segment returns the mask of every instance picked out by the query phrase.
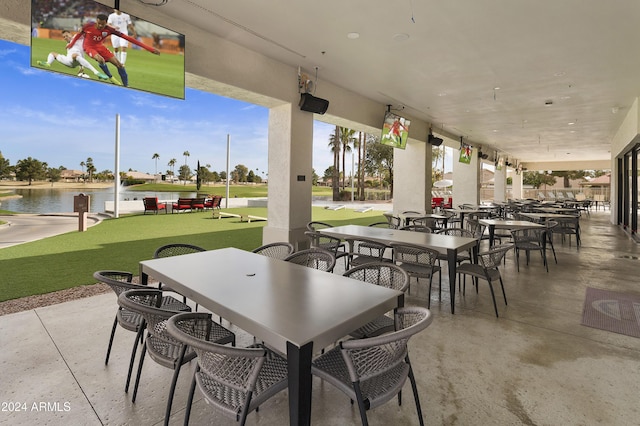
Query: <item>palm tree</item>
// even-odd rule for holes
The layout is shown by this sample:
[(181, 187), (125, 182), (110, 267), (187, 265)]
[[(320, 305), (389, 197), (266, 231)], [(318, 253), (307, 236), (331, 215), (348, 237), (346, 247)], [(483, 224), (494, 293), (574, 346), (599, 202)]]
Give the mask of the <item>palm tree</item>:
[(175, 175), (175, 165), (177, 161), (175, 158), (172, 158), (168, 163), (167, 165), (171, 168), (172, 183), (174, 183), (174, 179), (173, 178)]
[(82, 169), (82, 176), (83, 182), (85, 181), (84, 172), (84, 167), (86, 164), (83, 160), (82, 162), (81, 160), (80, 165)]
[(158, 153), (154, 153), (152, 157), (155, 161), (155, 173), (157, 176), (157, 161), (160, 157)]
[(333, 201), (339, 201), (339, 186), (340, 164), (339, 160), (340, 148), (340, 127), (336, 126), (334, 133), (330, 135), (329, 143), (328, 145), (332, 152), (334, 157), (333, 168), (332, 185), (333, 195)]
[(353, 135), (355, 134), (355, 130), (353, 130), (341, 127), (341, 132), (340, 137), (342, 148), (342, 168), (343, 172), (342, 183), (342, 189), (344, 192), (345, 186), (346, 172), (345, 161), (346, 153), (351, 151), (351, 145), (354, 141)]

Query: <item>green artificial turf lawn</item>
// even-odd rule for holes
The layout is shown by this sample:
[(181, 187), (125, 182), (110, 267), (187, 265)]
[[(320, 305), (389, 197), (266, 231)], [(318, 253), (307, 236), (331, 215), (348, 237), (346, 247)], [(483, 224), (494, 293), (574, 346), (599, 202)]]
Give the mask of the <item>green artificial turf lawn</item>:
[[(82, 285), (95, 283), (93, 272), (106, 269), (130, 271), (138, 275), (139, 261), (151, 258), (158, 247), (172, 243), (187, 243), (197, 245), (209, 250), (228, 247), (250, 250), (262, 245), (262, 229), (267, 222), (242, 222), (236, 218), (212, 219), (211, 211), (192, 213), (124, 216), (118, 219), (109, 219), (82, 232), (73, 232), (11, 247), (0, 249), (0, 301), (38, 294), (42, 294)], [(350, 223), (366, 225), (371, 223), (385, 220), (380, 211), (357, 213), (350, 209), (333, 211), (313, 206), (312, 213), (313, 220), (328, 222), (337, 226)], [(267, 208), (238, 208), (225, 211), (246, 215), (267, 216)], [(213, 277), (216, 271), (211, 271)]]
[[(126, 68), (129, 79), (129, 88), (160, 94), (177, 98), (184, 99), (185, 76), (184, 71), (184, 55), (166, 54), (155, 55), (143, 49), (129, 48), (126, 64)], [(40, 67), (35, 61), (46, 61), (49, 52), (54, 51), (66, 55), (66, 42), (61, 40), (38, 38), (32, 38), (31, 51), (31, 65), (37, 68), (71, 75), (77, 77), (79, 68), (69, 68), (56, 61), (49, 68)], [(113, 76), (120, 82), (120, 77), (115, 67), (110, 64), (108, 66)], [(100, 72), (97, 62), (85, 55), (86, 59)], [(84, 71), (90, 76), (92, 81), (98, 81), (97, 77), (89, 70)], [(109, 81), (104, 84), (114, 84)]]

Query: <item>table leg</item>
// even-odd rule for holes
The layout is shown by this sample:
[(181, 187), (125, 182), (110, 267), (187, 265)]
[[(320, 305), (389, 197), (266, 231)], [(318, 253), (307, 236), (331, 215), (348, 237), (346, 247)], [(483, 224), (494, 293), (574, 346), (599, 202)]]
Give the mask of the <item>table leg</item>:
[(294, 426), (296, 425), (305, 426), (310, 425), (311, 411), (312, 385), (311, 366), (313, 347), (312, 342), (299, 348), (287, 341), (288, 382), (289, 406), (290, 425)]
[(495, 229), (495, 225), (489, 225), (489, 240), (490, 246), (488, 247), (492, 248), (494, 245)]
[(449, 274), (450, 289), (451, 307), (451, 313), (454, 314), (455, 312), (455, 292), (457, 260), (457, 249), (447, 249), (447, 255)]

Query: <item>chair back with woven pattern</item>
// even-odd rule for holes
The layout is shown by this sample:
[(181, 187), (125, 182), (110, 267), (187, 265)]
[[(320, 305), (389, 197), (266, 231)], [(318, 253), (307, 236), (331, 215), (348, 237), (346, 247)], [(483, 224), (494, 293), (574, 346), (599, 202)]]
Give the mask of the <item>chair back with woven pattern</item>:
[(287, 388), (287, 367), (286, 360), (262, 346), (256, 345), (246, 348), (227, 346), (211, 342), (205, 337), (194, 332), (202, 327), (203, 323), (211, 321), (200, 314), (186, 313), (173, 316), (167, 322), (167, 331), (173, 338), (194, 349), (197, 355), (197, 366), (194, 377), (185, 415), (185, 424), (188, 424), (193, 396), (193, 389), (197, 384), (208, 402), (226, 416), (239, 422), (243, 425), (248, 414), (269, 398)]
[(350, 266), (352, 267), (366, 263), (383, 261), (386, 250), (388, 246), (382, 243), (364, 238), (347, 238), (345, 239), (349, 244), (350, 250)]
[(331, 236), (323, 234), (320, 232), (310, 231), (306, 231), (305, 235), (309, 239), (311, 248), (322, 248), (333, 253), (335, 257), (337, 254), (339, 249), (343, 247), (343, 243), (341, 239)]
[(411, 224), (413, 225), (408, 225), (400, 228), (400, 230), (404, 230), (418, 232), (429, 233), (433, 233), (433, 229), (431, 227), (417, 224)]
[(446, 228), (436, 231), (436, 233), (443, 235), (455, 236), (460, 237), (475, 238), (474, 233), (467, 229), (461, 228)]
[(170, 244), (159, 247), (154, 253), (153, 258), (162, 258), (175, 256), (205, 251), (205, 249), (194, 245), (182, 243), (173, 243), (175, 244)]
[(408, 353), (408, 341), (412, 336), (428, 327), (432, 320), (432, 316), (428, 308), (416, 307), (398, 307), (395, 317), (396, 331), (378, 336), (344, 341), (336, 348), (316, 358), (312, 366), (312, 373), (335, 386), (353, 400), (357, 401), (363, 425), (368, 424), (366, 411), (382, 405), (399, 394), (408, 377), (410, 379), (420, 425), (424, 425), (416, 383)]
[(390, 245), (393, 249), (394, 257), (395, 262), (405, 266), (416, 266), (425, 268), (434, 270), (438, 261), (439, 251), (417, 245), (394, 243)]
[(479, 264), (486, 270), (492, 269), (496, 269), (500, 266), (503, 259), (507, 252), (515, 246), (512, 244), (503, 244), (495, 246), (489, 250), (480, 252), (479, 251), (478, 256)]
[(347, 277), (399, 291), (405, 292), (409, 285), (409, 276), (403, 269), (398, 266), (388, 262), (380, 262), (378, 263), (369, 263), (358, 266), (346, 271), (343, 275)]
[(284, 259), (285, 261), (309, 267), (327, 272), (332, 272), (336, 262), (336, 258), (333, 253), (322, 248), (312, 248), (296, 252)]
[(133, 274), (125, 271), (105, 270), (94, 272), (93, 277), (97, 280), (108, 285), (118, 296), (123, 292), (130, 289), (147, 288), (141, 285), (132, 283)]
[(269, 257), (283, 260), (295, 251), (294, 247), (291, 243), (285, 242), (276, 242), (263, 245), (251, 251), (254, 253), (260, 254)]

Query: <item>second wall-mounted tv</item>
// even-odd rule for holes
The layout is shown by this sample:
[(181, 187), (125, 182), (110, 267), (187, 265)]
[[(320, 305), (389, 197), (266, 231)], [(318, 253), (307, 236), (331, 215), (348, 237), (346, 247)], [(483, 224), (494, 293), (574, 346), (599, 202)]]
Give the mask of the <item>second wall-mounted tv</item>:
[[(32, 32), (31, 43), (31, 66), (37, 68), (81, 78), (181, 99), (185, 98), (185, 67), (184, 54), (185, 40), (184, 35), (91, 0), (32, 0), (31, 7)], [(112, 36), (110, 27), (122, 33), (123, 37)], [(73, 40), (73, 46), (67, 49)]]
[(383, 144), (392, 146), (396, 148), (405, 149), (408, 137), (410, 122), (411, 121), (388, 111), (385, 114), (385, 115), (381, 138), (381, 143)]

